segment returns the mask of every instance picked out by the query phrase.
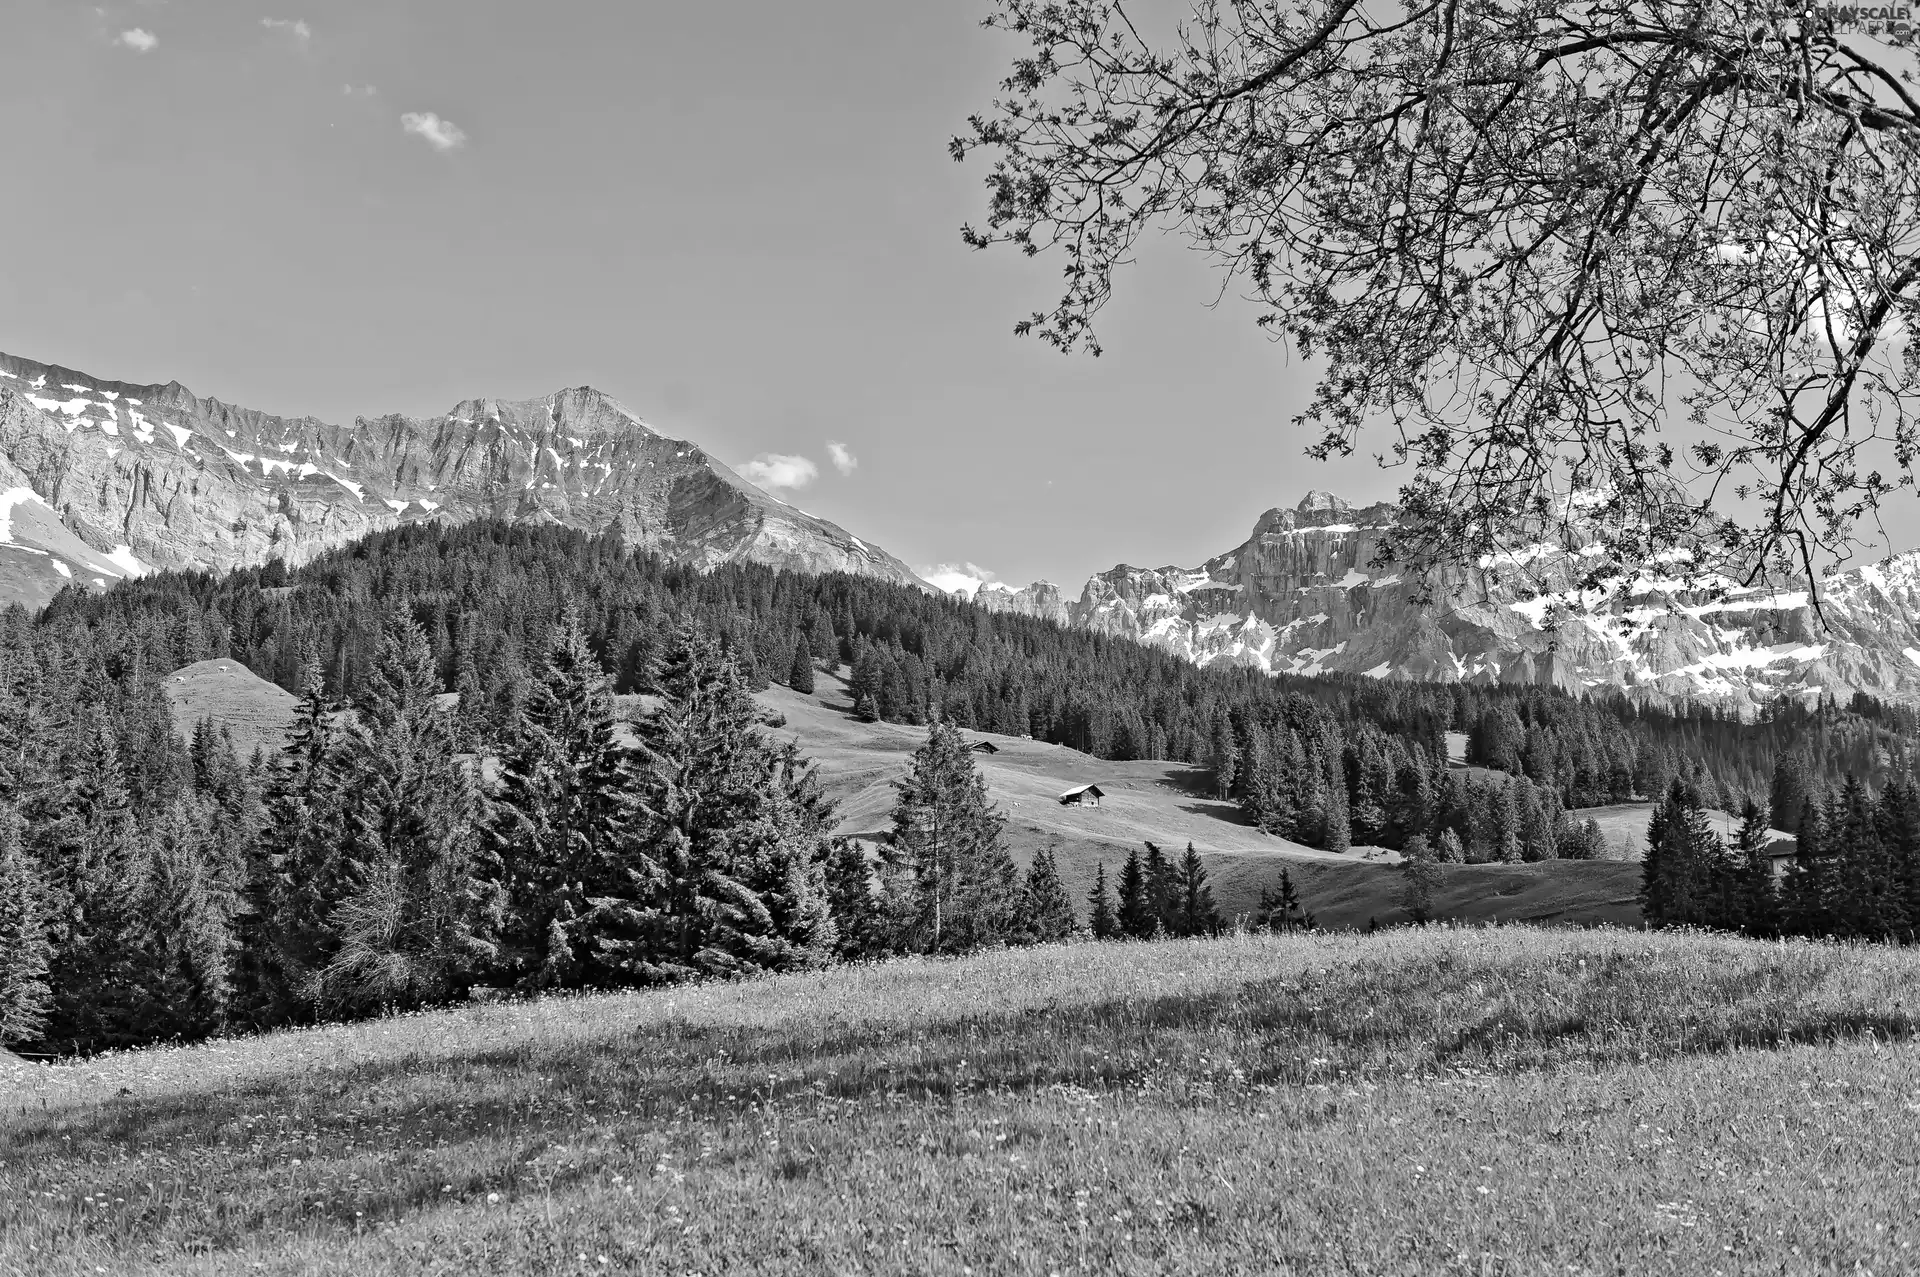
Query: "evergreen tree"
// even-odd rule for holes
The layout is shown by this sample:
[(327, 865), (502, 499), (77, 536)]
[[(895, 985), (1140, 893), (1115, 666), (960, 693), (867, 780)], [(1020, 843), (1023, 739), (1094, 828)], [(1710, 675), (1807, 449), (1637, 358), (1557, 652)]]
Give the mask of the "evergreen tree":
[(138, 875), (138, 997), (129, 1031), (133, 1040), (196, 1039), (218, 1032), (225, 1026), (231, 988), (229, 974), (235, 943), (228, 900), (223, 899), (211, 861), (208, 820), (200, 806), (184, 796), (176, 798), (161, 814), (145, 846), (145, 856)]
[(1312, 930), (1315, 925), (1313, 915), (1308, 913), (1287, 869), (1283, 867), (1277, 889), (1262, 888), (1256, 920), (1266, 930), (1285, 932)]
[(829, 853), (828, 812), (808, 776), (785, 751), (769, 747), (758, 730), (758, 713), (738, 664), (714, 641), (685, 626), (675, 635), (655, 680), (664, 701), (659, 711), (639, 726), (645, 758), (638, 783), (646, 852), (628, 872), (639, 901), (607, 900), (591, 923), (608, 937), (598, 942), (602, 961), (627, 980), (650, 983), (814, 965), (835, 943), (823, 863)]
[(954, 725), (938, 721), (912, 759), (908, 776), (895, 786), (899, 796), (893, 813), (894, 841), (915, 881), (914, 948), (927, 952), (961, 952), (1010, 939), (1018, 922), (1017, 875), (1004, 843), (1004, 820), (991, 806), (973, 754)]
[(1437, 863), (1464, 863), (1466, 858), (1465, 849), (1458, 834), (1451, 828), (1445, 828), (1440, 832), (1435, 845), (1435, 859)]
[(329, 918), (339, 943), (320, 978), (321, 998), (330, 1006), (353, 1011), (424, 1005), (446, 999), (495, 952), (490, 936), (497, 925), (497, 908), (482, 855), (479, 801), (467, 764), (457, 758), (451, 716), (438, 705), (438, 674), (426, 634), (412, 619), (395, 612), (382, 629), (340, 763), (346, 856), (356, 868), (354, 885)]
[(812, 648), (805, 638), (797, 639), (794, 647), (787, 681), (790, 688), (797, 693), (809, 695), (815, 691), (815, 684)]
[(38, 1041), (53, 1000), (47, 980), (52, 948), (47, 932), (45, 888), (22, 840), (22, 822), (11, 805), (0, 802), (0, 1047)]
[(1159, 922), (1145, 869), (1138, 851), (1130, 849), (1119, 876), (1117, 921), (1120, 933), (1128, 938), (1143, 939), (1151, 937)]
[(1054, 855), (1050, 847), (1042, 847), (1036, 851), (1023, 885), (1023, 908), (1029, 936), (1035, 943), (1052, 943), (1070, 938), (1076, 925), (1072, 904), (1058, 873)]
[(1221, 919), (1211, 891), (1207, 872), (1193, 844), (1189, 841), (1177, 872), (1177, 895), (1179, 907), (1178, 934), (1192, 936), (1217, 934), (1221, 926)]
[(1740, 898), (1738, 911), (1743, 929), (1753, 934), (1770, 935), (1778, 928), (1777, 903), (1775, 898), (1766, 814), (1750, 797), (1743, 804), (1731, 852), (1738, 875)]
[(541, 675), (529, 690), (513, 734), (500, 746), (501, 770), (491, 826), (505, 891), (496, 969), (518, 989), (616, 982), (600, 962), (595, 921), (609, 917), (608, 900), (634, 901), (646, 876), (636, 861), (634, 800), (628, 757), (618, 738), (616, 714), (607, 678), (588, 645), (578, 612), (570, 608), (552, 629)]
[(1116, 938), (1124, 933), (1115, 911), (1106, 876), (1104, 862), (1097, 865), (1095, 882), (1088, 895), (1089, 929), (1095, 940), (1106, 940)]
[(339, 946), (332, 913), (355, 885), (359, 869), (346, 856), (340, 835), (345, 816), (335, 707), (325, 694), (318, 668), (310, 666), (292, 727), (270, 773), (264, 796), (265, 818), (250, 870), (245, 902), (237, 922), (243, 950), (235, 974), (235, 1016), (263, 1028), (316, 1009), (321, 997), (319, 978)]
[(1441, 885), (1442, 873), (1424, 836), (1416, 834), (1402, 850), (1403, 861), (1400, 906), (1416, 924), (1423, 925), (1431, 919), (1433, 912), (1433, 895)]
[(1238, 777), (1239, 753), (1230, 719), (1224, 713), (1215, 717), (1210, 744), (1209, 765), (1212, 771), (1216, 796), (1223, 799), (1232, 795)]
[(1145, 842), (1147, 853), (1142, 863), (1145, 885), (1148, 915), (1151, 919), (1148, 934), (1182, 935), (1180, 928), (1180, 890), (1175, 864), (1155, 843)]
[(828, 903), (836, 925), (836, 955), (845, 960), (875, 957), (892, 951), (891, 925), (881, 899), (876, 889), (875, 876), (861, 843), (851, 838), (837, 838), (824, 866)]
[(79, 768), (57, 827), (59, 844), (48, 886), (60, 912), (55, 923), (56, 944), (47, 979), (54, 1001), (44, 1033), (48, 1042), (66, 1050), (92, 1051), (136, 1043), (132, 1017), (140, 995), (138, 889), (140, 853), (131, 796), (116, 733), (103, 710), (96, 708), (86, 721), (76, 759)]

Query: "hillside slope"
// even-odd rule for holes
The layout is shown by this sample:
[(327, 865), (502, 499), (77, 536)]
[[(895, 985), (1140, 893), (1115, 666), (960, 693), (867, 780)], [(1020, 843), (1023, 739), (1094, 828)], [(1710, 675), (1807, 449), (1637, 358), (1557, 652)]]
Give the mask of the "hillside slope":
[(285, 418), (197, 396), (177, 382), (138, 386), (0, 353), (0, 502), (52, 515), (0, 526), (0, 602), (37, 606), (68, 581), (91, 586), (158, 568), (222, 569), (280, 558), (292, 565), (383, 528), (420, 521), (462, 522), (483, 517), (620, 532), (627, 542), (698, 567), (745, 561), (816, 572), (843, 571), (911, 584), (919, 580), (905, 564), (848, 532), (756, 488), (693, 444), (662, 435), (616, 401), (587, 386), (531, 401), (469, 399), (437, 418), (379, 417), (340, 427), (311, 418)]
[(1506, 929), (1034, 947), (950, 960), (902, 960), (745, 981), (469, 1007), (23, 1068), (0, 1082), (0, 1272), (28, 1274), (685, 1274), (1291, 1274), (1912, 1273), (1914, 1247), (1912, 1102), (1920, 1077), (1912, 994), (1920, 959), (1901, 947), (1762, 943), (1726, 936)]
[[(1364, 847), (1337, 855), (1263, 833), (1245, 822), (1235, 805), (1212, 798), (1206, 771), (1163, 761), (1108, 762), (1057, 745), (969, 730), (968, 739), (991, 741), (999, 752), (975, 757), (991, 796), (1006, 816), (1009, 841), (1022, 866), (1043, 846), (1053, 846), (1066, 884), (1081, 912), (1100, 862), (1112, 880), (1126, 855), (1148, 840), (1176, 853), (1192, 842), (1209, 868), (1217, 904), (1228, 918), (1255, 910), (1262, 891), (1276, 886), (1283, 867), (1302, 890), (1308, 906), (1325, 927), (1358, 927), (1402, 921), (1397, 853)], [(853, 719), (849, 694), (840, 678), (820, 674), (813, 694), (803, 696), (778, 685), (759, 695), (760, 702), (787, 721), (775, 734), (791, 736), (818, 763), (825, 788), (840, 805), (842, 834), (885, 832), (894, 798), (892, 783), (904, 774), (911, 753), (925, 738), (925, 729)], [(1639, 864), (1627, 862), (1552, 862), (1540, 865), (1448, 866), (1435, 901), (1438, 916), (1460, 920), (1638, 924)], [(1061, 806), (1058, 794), (1087, 783), (1097, 783), (1106, 794), (1098, 810)]]
[[(1398, 854), (1368, 847), (1337, 855), (1265, 834), (1244, 822), (1235, 806), (1211, 797), (1206, 772), (1164, 761), (1106, 762), (1062, 746), (969, 730), (968, 739), (990, 741), (999, 752), (975, 756), (991, 796), (1007, 819), (1008, 842), (1022, 867), (1040, 847), (1053, 846), (1067, 887), (1081, 913), (1101, 862), (1113, 879), (1127, 854), (1149, 840), (1174, 853), (1193, 843), (1209, 869), (1217, 904), (1228, 919), (1255, 910), (1262, 892), (1276, 886), (1283, 868), (1292, 876), (1321, 925), (1342, 928), (1400, 921)], [(926, 730), (853, 718), (845, 682), (821, 673), (814, 694), (802, 695), (776, 685), (756, 696), (772, 718), (785, 721), (772, 735), (793, 740), (817, 763), (824, 787), (838, 805), (840, 834), (884, 837), (899, 780)], [(1539, 865), (1447, 866), (1435, 901), (1438, 917), (1461, 920), (1637, 924), (1638, 865), (1630, 862), (1555, 862)], [(293, 719), (294, 698), (231, 660), (205, 661), (176, 672), (165, 683), (177, 726), (184, 735), (203, 716), (229, 727), (244, 758), (258, 744), (272, 751)], [(1061, 806), (1062, 791), (1096, 782), (1107, 795), (1098, 809)], [(1608, 812), (1612, 824), (1625, 829), (1633, 817), (1625, 809)]]

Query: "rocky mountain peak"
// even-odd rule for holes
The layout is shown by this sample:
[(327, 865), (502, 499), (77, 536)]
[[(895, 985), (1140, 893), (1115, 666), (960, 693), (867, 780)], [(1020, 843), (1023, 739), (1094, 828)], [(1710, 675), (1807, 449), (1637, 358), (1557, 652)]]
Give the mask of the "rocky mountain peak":
[(1297, 505), (1296, 510), (1303, 518), (1312, 518), (1316, 516), (1344, 513), (1352, 508), (1350, 503), (1335, 495), (1319, 490), (1309, 490)]
[(531, 400), (467, 399), (439, 417), (381, 416), (339, 426), (308, 418), (286, 418), (197, 396), (176, 382), (148, 387), (104, 380), (76, 371), (0, 354), (0, 486), (25, 513), (9, 526), (39, 530), (31, 545), (14, 532), (0, 538), (0, 602), (41, 603), (65, 583), (98, 584), (158, 567), (225, 568), (279, 557), (296, 564), (334, 546), (400, 523), (497, 518), (601, 530), (618, 524), (628, 543), (702, 567), (743, 560), (808, 571), (844, 571), (918, 584), (910, 568), (886, 552), (753, 486), (692, 443), (667, 438), (605, 392), (583, 385)]
[[(1655, 704), (1694, 700), (1746, 712), (1773, 700), (1862, 691), (1890, 699), (1920, 700), (1920, 551), (1829, 576), (1820, 584), (1826, 622), (1813, 613), (1806, 588), (1734, 588), (1717, 598), (1694, 597), (1666, 566), (1654, 563), (1598, 592), (1579, 588), (1586, 566), (1577, 549), (1540, 544), (1479, 564), (1457, 564), (1436, 573), (1431, 601), (1403, 566), (1375, 562), (1398, 511), (1386, 502), (1361, 509), (1331, 494), (1311, 491), (1293, 508), (1276, 507), (1261, 515), (1247, 541), (1193, 569), (1139, 569), (1123, 564), (1090, 577), (1076, 602), (1029, 587), (987, 604), (1157, 646), (1203, 664), (1223, 662), (1281, 674), (1348, 673), (1413, 680), (1547, 684), (1578, 693), (1613, 687)], [(1509, 561), (1526, 565), (1524, 574), (1503, 570)]]

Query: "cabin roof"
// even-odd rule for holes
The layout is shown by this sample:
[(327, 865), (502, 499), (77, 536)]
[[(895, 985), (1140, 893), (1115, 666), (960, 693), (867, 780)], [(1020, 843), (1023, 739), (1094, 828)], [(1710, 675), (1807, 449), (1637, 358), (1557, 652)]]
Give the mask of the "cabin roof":
[(1064, 801), (1085, 795), (1097, 798), (1105, 796), (1097, 784), (1090, 783), (1067, 790), (1059, 795), (1059, 800)]

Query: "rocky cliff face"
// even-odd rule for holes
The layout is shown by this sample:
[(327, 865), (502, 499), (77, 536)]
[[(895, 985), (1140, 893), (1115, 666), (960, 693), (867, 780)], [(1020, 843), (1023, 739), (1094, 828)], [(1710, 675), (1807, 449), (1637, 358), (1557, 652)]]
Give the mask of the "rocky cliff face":
[(467, 400), (439, 418), (380, 417), (344, 426), (275, 416), (198, 397), (178, 384), (136, 386), (0, 354), (0, 602), (38, 606), (69, 582), (97, 585), (158, 568), (224, 568), (282, 557), (291, 565), (369, 533), (404, 523), (489, 518), (565, 524), (595, 531), (617, 528), (632, 543), (703, 568), (740, 560), (815, 572), (846, 571), (917, 584), (908, 566), (847, 532), (764, 493), (690, 443), (664, 437), (600, 391), (581, 387), (532, 401)]
[(982, 590), (976, 600), (991, 610), (1035, 615), (1165, 648), (1202, 664), (1225, 661), (1276, 673), (1346, 672), (1418, 680), (1548, 684), (1576, 693), (1611, 686), (1660, 704), (1689, 699), (1745, 710), (1782, 696), (1849, 695), (1857, 689), (1891, 699), (1920, 699), (1920, 551), (1831, 576), (1821, 582), (1821, 616), (1813, 610), (1808, 590), (1731, 589), (1719, 600), (1692, 595), (1658, 565), (1600, 591), (1578, 591), (1579, 555), (1551, 546), (1534, 547), (1507, 560), (1449, 568), (1433, 582), (1432, 603), (1421, 603), (1417, 582), (1394, 565), (1374, 566), (1380, 539), (1397, 515), (1391, 504), (1357, 509), (1325, 493), (1310, 493), (1296, 508), (1266, 511), (1244, 544), (1195, 568), (1141, 569), (1123, 565), (1090, 578), (1076, 602), (1064, 602), (1057, 587), (1043, 581), (1023, 590)]

